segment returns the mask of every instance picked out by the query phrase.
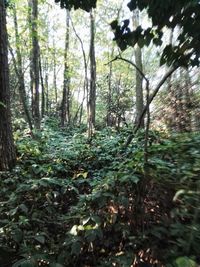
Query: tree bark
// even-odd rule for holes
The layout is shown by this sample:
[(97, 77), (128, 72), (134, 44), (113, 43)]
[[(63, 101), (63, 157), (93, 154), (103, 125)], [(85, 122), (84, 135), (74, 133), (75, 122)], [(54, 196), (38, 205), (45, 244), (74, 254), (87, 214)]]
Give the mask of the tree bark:
[(32, 62), (31, 66), (32, 72), (31, 70), (32, 87), (33, 94), (32, 105), (32, 110), (35, 128), (40, 130), (40, 118), (39, 97), (39, 53), (38, 32), (38, 21), (37, 23), (38, 17), (38, 0), (29, 0), (30, 2), (29, 6), (31, 7), (31, 23), (30, 27), (31, 27), (32, 47), (32, 56), (31, 60)]
[[(112, 70), (113, 65), (112, 67), (112, 61), (109, 65), (108, 83), (108, 87), (107, 102), (107, 107), (106, 124), (108, 126), (112, 126), (111, 110), (112, 100), (112, 76), (113, 68)], [(112, 47), (111, 58), (113, 57), (114, 50)]]
[(55, 95), (55, 100), (56, 112), (57, 110), (58, 97), (57, 86), (57, 67), (56, 52), (56, 46), (54, 36), (53, 38), (53, 83)]
[(6, 16), (5, 5), (5, 0), (0, 0), (0, 171), (6, 170), (11, 168), (15, 165), (16, 157), (13, 139), (12, 132), (11, 118), (10, 101), (9, 78), (8, 67), (7, 44)]
[(27, 98), (25, 86), (24, 75), (22, 63), (22, 57), (21, 53), (19, 40), (20, 40), (19, 34), (18, 27), (17, 13), (15, 5), (13, 5), (13, 15), (15, 30), (15, 36), (16, 50), (16, 54), (17, 60), (15, 60), (15, 58), (11, 48), (10, 49), (14, 62), (15, 67), (15, 71), (19, 81), (19, 93), (20, 97), (23, 107), (25, 114), (26, 119), (28, 123), (31, 132), (33, 128), (32, 123), (31, 115), (29, 110)]
[(41, 53), (40, 52), (39, 59), (39, 71), (40, 75), (41, 87), (41, 118), (43, 118), (45, 114), (45, 89), (43, 76), (42, 67), (41, 57)]
[[(143, 78), (140, 72), (136, 69), (136, 115), (135, 124), (137, 125), (138, 123), (143, 110), (144, 105), (143, 94)], [(142, 53), (141, 49), (137, 44), (135, 47), (135, 63), (138, 68), (141, 72), (143, 72), (142, 57)], [(139, 26), (139, 10), (135, 10), (133, 16), (132, 20), (133, 22), (133, 27), (136, 28)], [(142, 118), (141, 125), (140, 127), (144, 128), (144, 118)]]
[(90, 84), (88, 100), (88, 137), (91, 138), (93, 134), (95, 126), (95, 121), (96, 101), (96, 67), (95, 48), (94, 40), (95, 38), (95, 20), (92, 8), (90, 11), (90, 55), (89, 53), (90, 61)]
[(88, 67), (86, 55), (84, 48), (83, 42), (80, 37), (76, 31), (76, 30), (73, 23), (72, 18), (71, 21), (72, 28), (74, 32), (80, 43), (83, 56), (84, 66), (84, 76), (83, 93), (83, 97), (82, 102), (78, 108), (76, 113), (73, 119), (73, 123), (76, 123), (78, 116), (79, 111), (80, 111), (79, 122), (79, 124), (81, 124), (83, 111), (83, 105), (86, 97), (87, 95), (87, 106), (88, 104), (89, 87), (88, 76)]
[(64, 73), (63, 92), (62, 102), (61, 111), (61, 126), (64, 127), (66, 123), (69, 124), (70, 122), (70, 86), (69, 67), (69, 59), (68, 55), (69, 51), (69, 25), (70, 15), (69, 10), (66, 10), (66, 31), (65, 44), (64, 63)]

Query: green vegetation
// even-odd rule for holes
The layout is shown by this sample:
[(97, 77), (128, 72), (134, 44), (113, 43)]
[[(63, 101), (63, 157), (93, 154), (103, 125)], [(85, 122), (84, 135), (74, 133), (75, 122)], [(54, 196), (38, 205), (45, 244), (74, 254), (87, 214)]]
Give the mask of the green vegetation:
[[(109, 127), (96, 132), (92, 141), (88, 142), (84, 126), (74, 129), (67, 128), (60, 130), (55, 119), (47, 119), (42, 124), (42, 130), (32, 138), (27, 130), (19, 129), (15, 131), (15, 139), (17, 146), (17, 166), (10, 172), (1, 172), (0, 187), (0, 266), (24, 267), (49, 266), (53, 267), (72, 266), (130, 266), (135, 262), (153, 264), (150, 266), (166, 266), (171, 267), (196, 266), (199, 259), (200, 229), (200, 214), (199, 210), (200, 190), (199, 174), (200, 170), (200, 134), (178, 134), (169, 136), (156, 132), (150, 132), (149, 158), (148, 163), (144, 163), (144, 134), (141, 130), (125, 152), (123, 146), (129, 133), (129, 129), (122, 129), (118, 132)], [(144, 192), (141, 187), (145, 182)]]
[(199, 89), (200, 73), (198, 69), (200, 53), (200, 0), (153, 0), (129, 0), (127, 7), (125, 1), (67, 0), (19, 0), (7, 1), (0, 0), (0, 203), (0, 267), (200, 267), (200, 244), (200, 98)]

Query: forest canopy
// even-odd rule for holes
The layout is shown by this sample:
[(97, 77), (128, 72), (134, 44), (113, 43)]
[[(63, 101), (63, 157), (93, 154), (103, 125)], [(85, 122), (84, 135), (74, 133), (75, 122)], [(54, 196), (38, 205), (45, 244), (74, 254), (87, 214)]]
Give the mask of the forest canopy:
[[(145, 45), (148, 46), (152, 42), (157, 46), (161, 46), (163, 42), (162, 38), (163, 36), (163, 29), (166, 27), (172, 30), (178, 29), (179, 34), (175, 43), (166, 45), (162, 54), (160, 62), (162, 64), (166, 63), (169, 65), (177, 65), (186, 67), (191, 66), (199, 66), (200, 46), (200, 2), (197, 0), (180, 0), (176, 1), (170, 0), (156, 0), (152, 1), (140, 0), (131, 0), (128, 4), (130, 11), (137, 9), (141, 11), (145, 9), (147, 11), (148, 15), (152, 22), (152, 26), (144, 30), (140, 25), (132, 31), (129, 27), (129, 20), (125, 19), (122, 23), (115, 20), (110, 24), (115, 33), (115, 40), (122, 51), (126, 49), (129, 46), (133, 46), (137, 43), (141, 48)], [(80, 8), (88, 11), (92, 8), (96, 8), (96, 1), (80, 1), (56, 0), (56, 2), (60, 2), (61, 7), (64, 7), (68, 9), (75, 8), (75, 9)]]

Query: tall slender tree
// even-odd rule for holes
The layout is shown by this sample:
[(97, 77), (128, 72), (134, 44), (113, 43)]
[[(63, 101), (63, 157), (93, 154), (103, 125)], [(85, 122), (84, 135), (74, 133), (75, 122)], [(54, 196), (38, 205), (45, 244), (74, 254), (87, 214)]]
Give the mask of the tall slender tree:
[(25, 86), (24, 73), (22, 63), (22, 58), (20, 46), (20, 39), (18, 27), (18, 23), (17, 12), (15, 4), (13, 4), (13, 15), (15, 32), (16, 60), (15, 59), (13, 52), (12, 54), (12, 49), (10, 48), (11, 53), (13, 57), (15, 67), (15, 71), (19, 81), (19, 93), (20, 97), (23, 107), (26, 118), (27, 121), (30, 129), (32, 131), (33, 128), (32, 123), (31, 115), (29, 109), (26, 92)]
[[(113, 65), (112, 61), (109, 65), (108, 83), (108, 87), (107, 100), (107, 107), (106, 122), (107, 126), (112, 126), (111, 106), (112, 98), (112, 77), (113, 69)], [(114, 50), (112, 47), (112, 51), (110, 57), (113, 58)]]
[(42, 65), (41, 58), (41, 54), (40, 52), (39, 59), (39, 71), (40, 75), (41, 89), (41, 118), (43, 118), (45, 113), (45, 88), (43, 74)]
[[(137, 125), (141, 116), (143, 109), (144, 104), (143, 95), (143, 78), (140, 72), (136, 69), (136, 115), (135, 124)], [(137, 67), (141, 72), (143, 71), (142, 60), (142, 53), (141, 49), (137, 44), (135, 47), (135, 63)], [(139, 26), (139, 10), (135, 10), (133, 13), (132, 22), (133, 20), (133, 27), (136, 28)], [(144, 118), (142, 118), (141, 125), (141, 127), (144, 127)]]
[(55, 95), (55, 102), (56, 108), (57, 110), (58, 98), (57, 83), (57, 62), (56, 47), (55, 38), (53, 34), (53, 84)]
[(5, 0), (0, 0), (0, 171), (12, 168), (14, 166), (16, 157), (12, 133), (11, 117), (10, 104), (9, 77), (8, 68), (7, 45), (7, 38), (6, 21)]
[(38, 0), (29, 0), (29, 8), (32, 9), (28, 12), (31, 12), (31, 18), (30, 16), (31, 22), (30, 20), (31, 26), (30, 24), (32, 43), (31, 64), (31, 70), (32, 98), (32, 110), (35, 128), (38, 129), (40, 128), (40, 118), (39, 97), (39, 52), (38, 31)]
[(88, 137), (91, 138), (94, 130), (95, 125), (95, 121), (96, 101), (96, 66), (95, 47), (95, 19), (93, 10), (91, 8), (90, 13), (90, 51), (89, 55), (90, 59), (90, 83), (88, 99)]
[(66, 31), (65, 42), (64, 61), (64, 76), (63, 89), (63, 93), (61, 109), (61, 124), (62, 128), (67, 122), (69, 125), (70, 121), (70, 86), (69, 67), (69, 56), (68, 58), (69, 50), (69, 28), (70, 14), (69, 10), (66, 10)]

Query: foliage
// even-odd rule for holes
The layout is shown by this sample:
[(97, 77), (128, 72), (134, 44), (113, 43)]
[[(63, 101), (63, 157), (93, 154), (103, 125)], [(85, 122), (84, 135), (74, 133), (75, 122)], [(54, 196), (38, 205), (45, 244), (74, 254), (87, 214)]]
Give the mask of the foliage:
[(137, 43), (141, 48), (145, 45), (149, 45), (151, 41), (157, 46), (161, 46), (163, 42), (163, 36), (164, 28), (166, 27), (173, 30), (177, 27), (181, 29), (178, 35), (177, 40), (174, 45), (170, 44), (165, 46), (164, 50), (161, 57), (161, 64), (168, 63), (169, 65), (173, 64), (181, 66), (199, 66), (199, 26), (200, 6), (198, 0), (186, 1), (178, 0), (180, 1), (152, 1), (150, 2), (142, 0), (134, 1), (136, 0), (131, 0), (128, 5), (129, 9), (132, 11), (137, 8), (141, 11), (145, 9), (147, 11), (148, 15), (152, 22), (152, 26), (145, 29), (139, 26), (133, 31), (130, 30), (129, 25), (129, 20), (124, 20), (122, 26), (119, 26), (117, 21), (113, 21), (111, 25), (115, 33), (115, 39), (122, 50), (125, 50), (127, 46), (133, 46)]
[[(94, 138), (89, 144), (84, 131), (71, 129), (61, 131), (58, 127), (56, 121), (47, 119), (43, 126), (42, 132), (33, 138), (25, 132), (17, 132), (15, 136), (18, 155), (18, 166), (10, 173), (1, 173), (0, 188), (0, 228), (1, 234), (0, 263), (2, 267), (11, 266), (15, 267), (19, 266), (110, 266), (114, 264), (118, 266), (130, 266), (135, 259), (139, 262), (146, 259), (149, 263), (158, 261), (171, 266), (188, 266), (189, 262), (194, 265), (198, 258), (200, 237), (199, 210), (199, 168), (200, 152), (198, 148), (200, 144), (200, 138), (199, 134), (173, 136), (169, 139), (155, 132), (150, 133), (149, 164), (145, 167), (144, 160), (144, 133), (140, 132), (126, 152), (123, 152), (123, 143), (129, 133), (126, 128), (119, 133), (112, 129), (108, 128), (96, 133)], [(140, 193), (140, 183), (147, 178), (147, 185), (143, 201), (145, 209), (143, 215), (138, 200)]]
[(68, 1), (64, 0), (55, 0), (56, 3), (59, 3), (60, 2), (61, 7), (64, 8), (68, 9), (70, 10), (73, 6), (75, 10), (76, 9), (80, 8), (88, 12), (89, 12), (91, 8), (95, 8), (96, 6), (96, 0), (88, 0), (82, 1), (72, 0)]
[[(169, 65), (174, 64), (182, 66), (186, 66), (190, 65), (195, 66), (199, 66), (199, 59), (200, 53), (199, 49), (200, 45), (200, 38), (199, 34), (200, 30), (199, 22), (200, 12), (200, 5), (198, 0), (190, 0), (192, 1), (184, 0), (174, 1), (170, 0), (166, 1), (166, 0), (161, 1), (159, 0), (154, 1), (138, 0), (131, 0), (128, 4), (130, 11), (137, 9), (141, 11), (145, 9), (147, 11), (148, 15), (152, 22), (152, 26), (144, 30), (140, 25), (133, 31), (130, 30), (129, 25), (129, 20), (127, 19), (123, 21), (122, 26), (118, 25), (117, 19), (110, 24), (115, 33), (115, 39), (121, 50), (125, 50), (129, 46), (133, 46), (137, 43), (141, 47), (148, 45), (152, 42), (157, 46), (162, 46), (163, 40), (162, 41), (164, 27), (174, 30), (177, 26), (181, 29), (176, 42), (174, 45), (170, 44), (165, 46), (161, 59), (161, 64), (168, 63)], [(73, 7), (76, 9), (79, 8), (88, 11), (92, 8), (96, 8), (96, 0), (88, 1), (56, 0), (56, 2), (60, 2), (61, 7), (69, 9)]]

